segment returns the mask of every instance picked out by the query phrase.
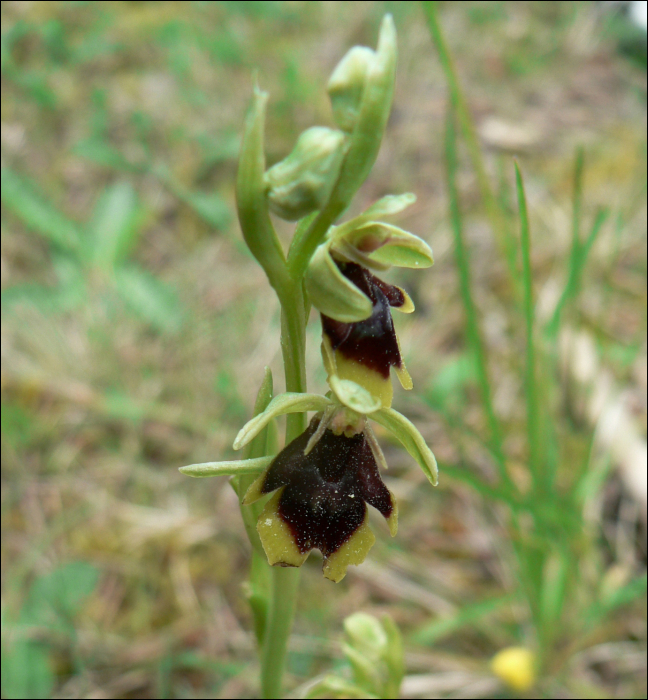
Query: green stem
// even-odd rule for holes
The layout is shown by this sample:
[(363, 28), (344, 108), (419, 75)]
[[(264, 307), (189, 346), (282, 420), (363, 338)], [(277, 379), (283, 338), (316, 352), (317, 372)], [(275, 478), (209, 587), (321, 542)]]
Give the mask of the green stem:
[[(300, 569), (278, 567), (271, 568), (270, 598), (261, 659), (261, 685), (263, 698), (280, 698), (289, 637), (291, 631), (298, 591)], [(300, 283), (295, 283), (287, 294), (282, 294), (282, 323), (281, 344), (284, 363), (286, 390), (290, 392), (306, 392), (305, 357), (305, 319), (303, 296)], [(306, 414), (289, 414), (287, 418), (286, 431), (286, 445), (304, 431)]]

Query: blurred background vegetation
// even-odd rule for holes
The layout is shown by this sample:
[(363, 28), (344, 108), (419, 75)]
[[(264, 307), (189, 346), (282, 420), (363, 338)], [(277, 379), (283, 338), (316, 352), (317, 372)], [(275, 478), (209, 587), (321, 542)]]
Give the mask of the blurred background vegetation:
[[(493, 464), (485, 447), (477, 377), (468, 344), (448, 204), (444, 157), (447, 85), (418, 2), (195, 2), (2, 2), (2, 697), (253, 697), (257, 691), (254, 643), (244, 587), (249, 551), (235, 495), (225, 479), (190, 480), (176, 472), (181, 465), (232, 457), (231, 440), (249, 415), (266, 363), (281, 377), (278, 305), (239, 236), (232, 199), (237, 152), (254, 69), (271, 96), (267, 133), (269, 164), (287, 155), (298, 132), (314, 124), (331, 125), (325, 82), (338, 60), (353, 43), (372, 46), (384, 11), (395, 16), (400, 52), (394, 109), (377, 164), (353, 207), (358, 211), (385, 193), (415, 191), (419, 201), (397, 223), (428, 240), (435, 252), (435, 267), (423, 274), (393, 273), (392, 279), (410, 290), (419, 313), (396, 321), (415, 392), (397, 392), (394, 405), (417, 423), (442, 464), (440, 487), (432, 490), (404, 451), (382, 439), (390, 469), (386, 481), (399, 499), (402, 526), (394, 541), (377, 519), (378, 542), (365, 562), (337, 586), (322, 578), (317, 555), (306, 563), (288, 669), (291, 688), (343, 664), (339, 643), (343, 618), (356, 611), (390, 614), (404, 633), (406, 673), (404, 697), (503, 697), (508, 693), (490, 673), (487, 661), (503, 646), (525, 643), (526, 612), (515, 595), (516, 566), (502, 503), (487, 496)], [(524, 173), (530, 218), (537, 319), (550, 328), (571, 268), (574, 201), (584, 238), (604, 211), (570, 302), (560, 320), (555, 376), (540, 374), (541, 389), (551, 397), (563, 485), (570, 483), (570, 466), (588, 473), (587, 532), (575, 565), (595, 582), (599, 602), (621, 590), (597, 629), (557, 630), (555, 643), (564, 653), (551, 678), (540, 679), (541, 697), (646, 697), (644, 588), (629, 588), (646, 567), (646, 82), (645, 34), (600, 3), (578, 2), (441, 2), (440, 16), (473, 116), (501, 208), (516, 208), (511, 155), (516, 155)], [(527, 489), (522, 329), (503, 261), (485, 215), (469, 159), (460, 147), (457, 176), (473, 285), (509, 472), (522, 493)], [(326, 389), (319, 353), (319, 323), (313, 316), (307, 358), (313, 392)]]

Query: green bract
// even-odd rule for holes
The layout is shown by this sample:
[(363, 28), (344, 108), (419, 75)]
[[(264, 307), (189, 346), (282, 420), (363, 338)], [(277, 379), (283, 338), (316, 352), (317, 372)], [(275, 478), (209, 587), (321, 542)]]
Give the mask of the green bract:
[[(351, 262), (370, 270), (381, 271), (393, 266), (424, 269), (433, 265), (433, 254), (428, 244), (417, 236), (398, 227), (373, 220), (373, 216), (383, 216), (397, 213), (415, 201), (414, 195), (405, 194), (381, 199), (362, 214), (339, 226), (330, 228), (323, 243), (319, 245), (311, 259), (305, 278), (307, 291), (314, 306), (325, 315), (340, 322), (351, 323), (367, 319), (372, 313), (372, 301), (340, 272), (338, 263)], [(406, 301), (398, 310), (408, 313), (415, 309), (411, 301), (407, 296)]]

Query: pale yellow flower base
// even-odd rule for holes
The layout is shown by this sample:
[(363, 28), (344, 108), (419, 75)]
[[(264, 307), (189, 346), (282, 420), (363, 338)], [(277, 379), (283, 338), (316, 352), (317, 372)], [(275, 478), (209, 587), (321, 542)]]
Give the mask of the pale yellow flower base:
[[(322, 355), (325, 368), (329, 377), (336, 376), (340, 379), (349, 380), (363, 387), (373, 398), (378, 400), (383, 408), (390, 408), (393, 398), (393, 387), (390, 378), (384, 378), (380, 373), (365, 366), (353, 360), (348, 359), (341, 353), (332, 349), (329, 338), (324, 335), (322, 345)], [(403, 363), (401, 368), (395, 367), (396, 374), (404, 389), (411, 390), (413, 385), (411, 377)]]
[(323, 566), (323, 575), (330, 580), (337, 583), (343, 579), (347, 572), (348, 565), (359, 565), (364, 561), (369, 551), (375, 542), (375, 537), (368, 524), (368, 512), (361, 525), (345, 543), (335, 552), (324, 559)]
[(301, 553), (294, 540), (289, 527), (280, 517), (278, 513), (278, 503), (285, 487), (278, 490), (269, 500), (260, 515), (257, 524), (257, 530), (270, 565), (279, 565), (297, 567), (301, 566), (308, 556), (309, 552)]
[[(283, 487), (271, 497), (260, 515), (257, 525), (257, 530), (270, 565), (300, 567), (311, 552), (302, 553), (297, 546), (289, 527), (278, 515), (278, 506)], [(345, 577), (348, 566), (362, 564), (375, 541), (375, 537), (368, 524), (368, 512), (361, 525), (338, 550), (323, 560), (323, 575), (330, 580), (337, 583)], [(394, 537), (397, 530), (397, 504), (392, 496), (393, 511), (388, 521), (390, 532)]]

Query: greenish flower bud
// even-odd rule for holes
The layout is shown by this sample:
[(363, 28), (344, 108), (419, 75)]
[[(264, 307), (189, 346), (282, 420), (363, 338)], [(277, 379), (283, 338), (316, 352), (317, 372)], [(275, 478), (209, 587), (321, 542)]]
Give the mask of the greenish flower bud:
[(323, 127), (311, 127), (301, 134), (292, 152), (283, 160), (273, 166), (265, 173), (264, 180), (266, 187), (269, 207), (277, 216), (290, 221), (296, 220), (322, 208), (326, 203), (336, 182), (346, 150), (346, 138), (344, 132)]
[(367, 76), (376, 56), (375, 52), (367, 47), (356, 46), (349, 50), (335, 68), (329, 80), (328, 90), (331, 101), (334, 121), (343, 131), (350, 132), (355, 128), (358, 117)]
[(384, 616), (381, 621), (370, 615), (363, 613), (355, 613), (344, 620), (344, 627), (349, 643), (342, 643), (342, 649), (351, 666), (355, 684), (359, 687), (371, 693), (373, 697), (394, 698), (400, 696), (399, 690), (404, 673), (403, 647), (400, 632), (391, 618)]

